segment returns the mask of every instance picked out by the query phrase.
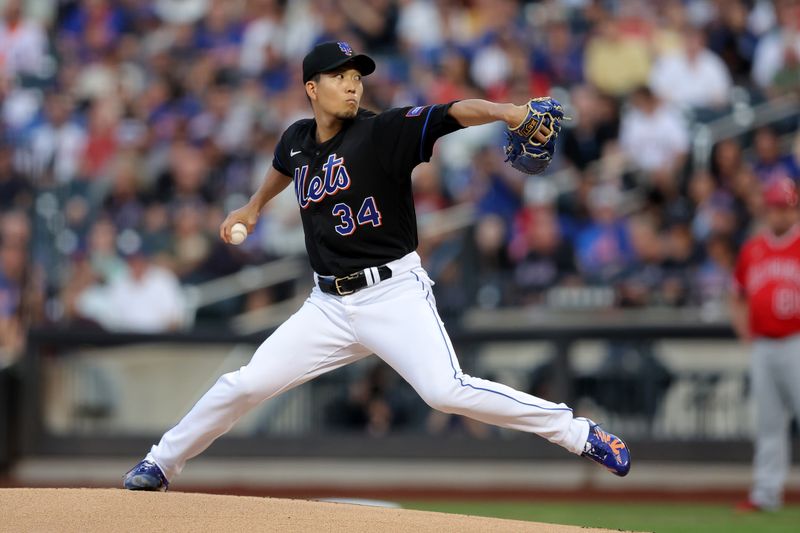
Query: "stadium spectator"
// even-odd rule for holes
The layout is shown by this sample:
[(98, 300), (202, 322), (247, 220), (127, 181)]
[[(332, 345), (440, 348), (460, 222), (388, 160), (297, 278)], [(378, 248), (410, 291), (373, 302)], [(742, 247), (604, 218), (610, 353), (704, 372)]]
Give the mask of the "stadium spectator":
[(41, 305), (41, 283), (39, 269), (30, 264), (28, 251), (32, 233), (29, 221), (23, 211), (9, 211), (0, 216), (0, 366), (5, 366), (13, 362), (21, 353), (24, 346), (25, 332), (29, 320), (38, 318), (38, 309)]
[(4, 7), (3, 17), (0, 23), (0, 68), (5, 76), (12, 77), (18, 76), (37, 77), (44, 77), (47, 73), (47, 68), (52, 67), (47, 54), (49, 45), (46, 32), (39, 22), (24, 15), (23, 10), (23, 3), (19, 0), (6, 0)]
[(415, 210), (418, 217), (423, 217), (447, 207), (448, 203), (442, 192), (442, 186), (439, 171), (436, 166), (430, 163), (422, 163), (415, 168), (412, 173), (412, 182), (414, 193)]
[(577, 284), (579, 280), (575, 263), (574, 251), (569, 241), (564, 238), (557, 215), (552, 206), (541, 205), (523, 209), (517, 217), (517, 234), (511, 244), (511, 253), (514, 264), (513, 280), (515, 287), (512, 301), (518, 305), (542, 304), (545, 293), (548, 289), (564, 284)]
[(686, 126), (678, 111), (663, 103), (646, 87), (640, 87), (631, 97), (632, 108), (623, 115), (620, 128), (620, 142), (622, 150), (630, 161), (639, 169), (650, 172), (661, 172), (671, 176), (682, 167), (689, 148), (689, 141)]
[(548, 94), (551, 87), (570, 87), (582, 82), (584, 75), (584, 54), (582, 43), (572, 37), (569, 26), (566, 21), (558, 21), (547, 26), (543, 42), (539, 46), (534, 46), (530, 61), (531, 74), (533, 78), (532, 88), (534, 94)]
[(23, 208), (31, 206), (33, 198), (34, 190), (32, 185), (26, 177), (15, 168), (13, 159), (14, 155), (13, 147), (6, 143), (0, 143), (0, 212), (16, 208)]
[(663, 55), (654, 65), (650, 75), (650, 88), (663, 101), (671, 104), (676, 107), (686, 106), (701, 114), (701, 118), (710, 118), (729, 104), (732, 82), (730, 74), (725, 64), (716, 54), (705, 47), (705, 36), (701, 29), (689, 28), (683, 32), (683, 46), (674, 52)]
[(595, 89), (590, 86), (578, 85), (571, 91), (572, 109), (576, 118), (562, 130), (562, 137), (563, 155), (568, 162), (579, 170), (586, 170), (589, 164), (596, 161), (606, 154), (608, 147), (616, 142), (619, 132), (619, 124), (616, 107), (610, 100), (599, 95)]
[(172, 210), (174, 231), (173, 240), (170, 247), (172, 251), (172, 269), (183, 282), (198, 282), (204, 279), (200, 269), (210, 254), (212, 245), (210, 238), (205, 229), (204, 223), (206, 215), (206, 208), (199, 204), (185, 203)]
[(160, 199), (168, 204), (173, 211), (184, 204), (209, 205), (213, 199), (212, 185), (209, 175), (210, 170), (204, 153), (187, 143), (175, 143), (170, 150), (167, 170), (160, 178), (159, 182), (160, 190)]
[(23, 345), (25, 326), (20, 311), (23, 297), (25, 270), (27, 265), (26, 256), (27, 252), (24, 246), (2, 243), (0, 247), (0, 366), (5, 366), (13, 361), (19, 354)]
[(167, 206), (160, 202), (152, 201), (145, 206), (141, 221), (140, 230), (142, 241), (142, 246), (146, 249), (152, 250), (155, 256), (163, 256), (169, 254), (172, 249), (172, 229), (170, 226), (170, 217)]
[(125, 275), (127, 268), (125, 262), (119, 255), (116, 248), (117, 236), (117, 228), (109, 218), (100, 218), (94, 222), (88, 233), (87, 256), (93, 270), (102, 282), (110, 282)]
[(765, 126), (757, 131), (754, 139), (755, 157), (753, 164), (755, 173), (761, 183), (764, 184), (777, 179), (788, 178), (796, 181), (800, 179), (800, 168), (792, 154), (781, 152), (780, 141), (775, 130)]
[(683, 34), (691, 24), (689, 12), (685, 3), (681, 0), (667, 0), (659, 3), (655, 6), (657, 23), (653, 29), (652, 41), (654, 54), (656, 58), (680, 52), (685, 46)]
[(242, 40), (243, 30), (241, 22), (238, 18), (236, 12), (239, 8), (233, 4), (217, 0), (212, 0), (204, 17), (197, 23), (194, 33), (193, 48), (212, 58), (219, 67), (230, 67), (238, 64), (239, 58), (239, 50)]
[(154, 264), (149, 252), (139, 248), (140, 244), (132, 238), (129, 245), (133, 248), (126, 251), (127, 263), (126, 272), (112, 280), (104, 290), (95, 316), (87, 316), (109, 330), (153, 333), (174, 330), (182, 326), (185, 320), (185, 302), (178, 280), (170, 270)]
[(664, 246), (653, 219), (645, 215), (641, 215), (628, 220), (628, 230), (633, 256), (632, 262), (619, 285), (618, 301), (621, 306), (641, 307), (660, 303), (657, 297), (665, 278), (665, 274), (663, 266), (664, 252)]
[(609, 17), (601, 23), (587, 43), (585, 53), (585, 77), (602, 92), (619, 97), (624, 96), (647, 82), (651, 66), (651, 60), (646, 40), (637, 37), (627, 35), (620, 30), (618, 22), (613, 17)]
[(588, 225), (578, 232), (575, 243), (578, 268), (584, 279), (593, 284), (608, 284), (618, 281), (619, 277), (630, 267), (633, 260), (633, 253), (627, 227), (619, 212), (622, 200), (620, 191), (613, 185), (599, 185), (592, 189), (588, 197), (591, 220)]
[(727, 0), (724, 4), (720, 3), (719, 18), (710, 23), (708, 29), (708, 47), (722, 59), (736, 84), (746, 85), (749, 81), (756, 48), (758, 41), (758, 36), (748, 27), (748, 19), (749, 13), (744, 1), (740, 0)]
[(724, 189), (717, 188), (713, 178), (709, 173), (700, 171), (693, 175), (689, 184), (689, 195), (694, 207), (694, 213), (691, 225), (693, 238), (700, 243), (705, 243), (711, 236), (720, 235), (732, 237), (736, 234), (737, 226), (737, 215), (735, 209), (734, 198), (730, 192)]
[(472, 91), (472, 83), (469, 77), (469, 64), (466, 57), (457, 49), (448, 47), (441, 53), (438, 63), (437, 76), (429, 85), (427, 92), (427, 100), (433, 103), (440, 103), (460, 99), (468, 98)]
[(153, 3), (153, 8), (157, 16), (164, 21), (170, 24), (181, 25), (188, 25), (198, 21), (206, 12), (208, 8), (209, 0), (156, 0)]
[(25, 267), (25, 249), (22, 245), (4, 244), (0, 247), (0, 319), (7, 321), (18, 320), (19, 307), (22, 300), (22, 284)]
[(106, 310), (103, 306), (104, 293), (101, 287), (102, 280), (94, 268), (87, 255), (79, 252), (71, 257), (67, 270), (67, 281), (60, 290), (59, 297), (63, 306), (57, 316), (53, 317), (60, 323), (78, 328), (95, 329), (102, 328), (93, 317), (99, 316)]
[(281, 8), (276, 0), (256, 0), (248, 3), (247, 21), (243, 30), (241, 50), (239, 60), (239, 66), (244, 73), (257, 76), (261, 72), (270, 67), (272, 63), (282, 57), (282, 50), (285, 39), (284, 30), (281, 23), (283, 14)]
[(503, 36), (496, 36), (486, 40), (486, 44), (480, 48), (472, 59), (470, 72), (472, 80), (488, 95), (496, 95), (502, 93), (502, 88), (506, 86), (512, 75), (513, 64), (512, 66), (515, 44)]
[(420, 52), (425, 58), (434, 52), (443, 45), (445, 36), (439, 2), (428, 0), (401, 0), (399, 4), (399, 12), (397, 26), (398, 36), (403, 47), (413, 52)]
[(690, 294), (691, 282), (697, 260), (695, 245), (689, 225), (680, 223), (673, 223), (667, 230), (665, 238), (665, 259), (663, 263), (664, 279), (660, 291), (660, 299), (664, 304), (675, 307), (688, 305)]
[(737, 174), (745, 164), (742, 154), (742, 148), (740, 143), (734, 139), (725, 139), (720, 142), (714, 147), (711, 168), (715, 181), (723, 187), (731, 190)]
[(772, 93), (796, 90), (800, 66), (800, 5), (792, 0), (776, 0), (775, 5), (778, 22), (778, 26), (762, 37), (759, 41), (755, 51), (752, 74), (753, 79), (760, 88)]
[(110, 182), (108, 191), (103, 202), (103, 210), (112, 220), (116, 228), (120, 230), (139, 228), (142, 223), (145, 209), (143, 195), (140, 190), (141, 163), (136, 155), (131, 153), (120, 153), (109, 166)]
[(74, 103), (70, 96), (52, 90), (46, 97), (44, 108), (44, 118), (33, 130), (31, 136), (32, 173), (38, 177), (38, 182), (42, 185), (55, 182), (60, 184), (69, 183), (78, 177), (81, 166), (81, 159), (86, 147), (86, 132), (73, 119)]
[(30, 127), (39, 112), (40, 100), (40, 93), (37, 89), (23, 85), (20, 80), (4, 75), (0, 73), (0, 125), (3, 129), (5, 138), (16, 141), (25, 138)]
[(2, 213), (0, 228), (0, 240), (3, 244), (24, 249), (31, 243), (33, 232), (29, 219), (24, 211), (20, 209), (15, 209)]
[(477, 305), (486, 308), (493, 308), (503, 305), (508, 284), (507, 272), (511, 269), (505, 247), (508, 229), (502, 217), (496, 214), (488, 214), (478, 220), (475, 227), (475, 245), (477, 256), (475, 268), (479, 283), (476, 300)]
[(108, 165), (113, 161), (116, 151), (119, 146), (118, 130), (121, 110), (119, 101), (114, 96), (107, 96), (92, 101), (88, 114), (87, 135), (85, 147), (81, 158), (82, 164), (80, 170), (83, 178), (89, 181), (101, 180), (103, 175), (108, 172)]
[(467, 199), (475, 204), (479, 217), (495, 215), (499, 217), (504, 227), (504, 235), (509, 236), (515, 214), (522, 205), (522, 190), (524, 183), (519, 173), (510, 173), (493, 147), (484, 147), (474, 155), (472, 172), (470, 176), (468, 188), (465, 192)]
[(343, 12), (350, 28), (365, 48), (373, 51), (377, 54), (385, 54), (395, 52), (397, 43), (397, 33), (396, 28), (398, 21), (398, 9), (395, 2), (388, 0), (351, 0), (335, 2), (337, 8)]
[(762, 206), (761, 184), (758, 179), (752, 168), (747, 165), (743, 165), (735, 175), (729, 190), (733, 191), (738, 228), (736, 243), (741, 244), (744, 240), (738, 237), (743, 237), (755, 216), (760, 214)]
[(712, 235), (706, 240), (704, 261), (699, 265), (694, 274), (692, 285), (695, 296), (693, 304), (702, 305), (713, 305), (716, 310), (721, 310), (729, 294), (730, 288), (730, 280), (733, 273), (736, 258), (731, 240), (725, 235)]

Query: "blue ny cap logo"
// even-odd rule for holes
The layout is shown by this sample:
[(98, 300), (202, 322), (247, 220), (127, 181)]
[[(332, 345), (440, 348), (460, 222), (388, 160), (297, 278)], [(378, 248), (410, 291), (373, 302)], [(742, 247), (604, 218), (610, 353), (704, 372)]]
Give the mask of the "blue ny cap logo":
[(352, 56), (353, 55), (353, 51), (349, 44), (347, 42), (343, 41), (342, 41), (337, 42), (337, 43), (340, 49), (344, 54), (348, 56)]

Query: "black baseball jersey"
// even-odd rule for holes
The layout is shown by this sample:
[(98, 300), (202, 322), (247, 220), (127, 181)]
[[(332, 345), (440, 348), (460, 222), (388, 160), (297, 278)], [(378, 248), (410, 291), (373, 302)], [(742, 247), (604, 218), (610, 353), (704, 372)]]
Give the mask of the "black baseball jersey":
[(306, 246), (312, 268), (320, 275), (343, 276), (369, 267), (380, 266), (414, 251), (418, 244), (416, 220), (410, 175), (416, 165), (430, 159), (435, 140), (463, 127), (447, 113), (451, 104), (398, 108), (377, 114), (361, 109), (354, 119), (345, 121), (340, 132), (325, 143), (319, 144), (315, 140), (316, 124), (313, 119), (303, 119), (293, 124), (285, 131), (275, 149), (273, 164), (275, 169), (293, 179), (296, 197), (300, 207)]

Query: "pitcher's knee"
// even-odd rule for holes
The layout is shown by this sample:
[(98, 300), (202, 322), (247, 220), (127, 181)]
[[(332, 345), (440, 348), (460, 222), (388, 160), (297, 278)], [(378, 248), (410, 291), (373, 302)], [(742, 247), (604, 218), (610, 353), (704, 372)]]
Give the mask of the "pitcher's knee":
[(443, 388), (438, 390), (422, 393), (421, 395), (424, 401), (432, 408), (439, 411), (450, 414), (457, 414), (464, 409), (461, 401), (460, 403), (457, 393), (450, 388)]
[(270, 395), (270, 391), (264, 390), (264, 384), (250, 375), (245, 367), (240, 370), (223, 375), (221, 379), (225, 379), (232, 387), (235, 395), (247, 403), (253, 405), (257, 405)]

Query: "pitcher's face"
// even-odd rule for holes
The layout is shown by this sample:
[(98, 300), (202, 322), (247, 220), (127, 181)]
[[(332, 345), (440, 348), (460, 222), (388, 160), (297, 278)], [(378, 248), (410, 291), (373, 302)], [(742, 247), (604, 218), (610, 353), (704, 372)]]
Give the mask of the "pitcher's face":
[(345, 67), (331, 72), (321, 73), (318, 81), (309, 81), (306, 85), (307, 95), (315, 103), (318, 110), (340, 119), (351, 119), (355, 117), (358, 111), (363, 91), (362, 77), (359, 71), (350, 67)]

